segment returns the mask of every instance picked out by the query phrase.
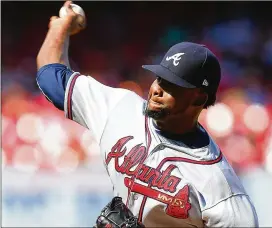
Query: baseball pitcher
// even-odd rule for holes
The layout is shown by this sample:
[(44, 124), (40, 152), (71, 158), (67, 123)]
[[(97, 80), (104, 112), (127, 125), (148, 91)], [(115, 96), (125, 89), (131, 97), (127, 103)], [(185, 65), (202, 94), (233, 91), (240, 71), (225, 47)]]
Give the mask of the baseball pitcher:
[[(37, 82), (41, 90), (48, 100), (59, 109), (64, 111), (66, 117), (89, 129), (99, 145), (104, 164), (114, 188), (114, 198), (102, 211), (97, 220), (97, 227), (254, 227), (258, 227), (258, 221), (255, 209), (249, 197), (245, 191), (239, 179), (215, 142), (198, 121), (198, 117), (202, 110), (214, 105), (221, 76), (220, 65), (215, 55), (205, 46), (189, 42), (178, 43), (170, 48), (165, 55), (160, 64), (142, 66), (147, 70), (154, 72), (154, 81), (150, 88), (149, 94), (146, 101), (134, 93), (125, 89), (113, 88), (102, 84), (90, 76), (75, 72), (69, 67), (68, 52), (70, 32), (77, 16), (73, 11), (68, 0), (64, 5), (68, 13), (64, 18), (52, 17), (49, 23), (49, 30), (37, 57)], [(85, 27), (80, 27), (75, 34), (81, 31)]]

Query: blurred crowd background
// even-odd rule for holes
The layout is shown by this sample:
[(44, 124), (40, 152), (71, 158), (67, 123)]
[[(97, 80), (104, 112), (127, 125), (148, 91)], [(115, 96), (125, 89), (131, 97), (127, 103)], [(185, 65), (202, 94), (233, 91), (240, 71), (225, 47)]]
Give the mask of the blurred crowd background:
[[(272, 42), (271, 3), (266, 2), (83, 2), (77, 2), (87, 14), (87, 29), (78, 35), (71, 37), (70, 60), (73, 69), (92, 76), (101, 82), (114, 87), (127, 88), (146, 98), (150, 85), (154, 79), (153, 75), (141, 69), (142, 64), (159, 63), (170, 46), (180, 41), (191, 41), (205, 44), (218, 56), (222, 67), (222, 79), (217, 98), (217, 104), (201, 113), (200, 122), (215, 139), (219, 146), (242, 180), (257, 209), (261, 226), (271, 226), (272, 177)], [(50, 17), (57, 14), (63, 2), (1, 2), (2, 16), (1, 41), (2, 57), (1, 67), (2, 130), (3, 212), (3, 221), (5, 226), (84, 226), (92, 225), (96, 216), (111, 197), (111, 186), (99, 156), (99, 147), (94, 144), (88, 131), (77, 124), (65, 119), (64, 114), (47, 101), (38, 89), (36, 82), (36, 66), (35, 59), (46, 34)]]

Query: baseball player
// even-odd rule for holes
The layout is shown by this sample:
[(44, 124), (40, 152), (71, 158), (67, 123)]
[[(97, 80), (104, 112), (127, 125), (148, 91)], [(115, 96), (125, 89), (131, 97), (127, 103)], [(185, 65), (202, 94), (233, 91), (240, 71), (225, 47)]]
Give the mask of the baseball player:
[[(122, 209), (124, 204), (137, 220), (145, 226), (154, 227), (258, 227), (258, 221), (255, 209), (240, 181), (215, 142), (203, 127), (198, 122), (198, 117), (202, 110), (214, 104), (221, 76), (219, 63), (215, 55), (206, 47), (199, 44), (187, 42), (178, 43), (169, 49), (159, 65), (147, 65), (142, 67), (154, 73), (154, 79), (146, 101), (133, 92), (123, 89), (110, 87), (100, 83), (90, 76), (82, 75), (78, 72), (74, 72), (70, 67), (68, 57), (69, 32), (77, 15), (71, 9), (69, 1), (64, 4), (68, 13), (64, 18), (53, 17), (49, 24), (49, 30), (37, 57), (37, 82), (41, 90), (50, 102), (65, 113), (66, 117), (80, 124), (90, 130), (95, 140), (99, 144), (105, 167), (113, 184), (115, 200), (107, 207), (109, 211), (116, 200)], [(113, 220), (107, 219), (114, 224), (105, 227), (120, 227)], [(104, 220), (110, 214), (104, 212)]]

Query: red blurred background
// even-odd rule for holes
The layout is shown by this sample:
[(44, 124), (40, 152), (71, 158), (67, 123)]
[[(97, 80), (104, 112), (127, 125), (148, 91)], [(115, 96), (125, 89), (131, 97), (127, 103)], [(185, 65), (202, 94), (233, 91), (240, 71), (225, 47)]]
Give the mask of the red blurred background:
[[(252, 166), (264, 166), (271, 170), (271, 123), (272, 109), (271, 105), (272, 79), (271, 75), (272, 53), (271, 25), (267, 21), (267, 4), (245, 3), (213, 3), (181, 2), (175, 3), (161, 2), (154, 4), (146, 2), (120, 3), (106, 2), (102, 3), (86, 2), (78, 2), (86, 11), (88, 18), (88, 26), (85, 31), (71, 39), (71, 49), (70, 54), (73, 68), (89, 75), (108, 85), (130, 89), (142, 96), (146, 96), (153, 77), (141, 69), (142, 64), (159, 62), (166, 50), (175, 43), (185, 40), (203, 43), (216, 53), (221, 62), (223, 71), (222, 82), (219, 90), (217, 105), (202, 113), (201, 122), (216, 140), (224, 153), (238, 172)], [(59, 166), (70, 166), (74, 168), (91, 160), (93, 153), (90, 149), (92, 141), (85, 130), (76, 124), (64, 119), (63, 114), (52, 106), (39, 91), (35, 82), (36, 69), (35, 58), (46, 34), (49, 17), (57, 14), (62, 2), (5, 2), (3, 6), (2, 43), (2, 146), (5, 165), (36, 170), (55, 170)], [(255, 10), (258, 6), (263, 14), (261, 20)], [(202, 9), (209, 9), (208, 16)]]

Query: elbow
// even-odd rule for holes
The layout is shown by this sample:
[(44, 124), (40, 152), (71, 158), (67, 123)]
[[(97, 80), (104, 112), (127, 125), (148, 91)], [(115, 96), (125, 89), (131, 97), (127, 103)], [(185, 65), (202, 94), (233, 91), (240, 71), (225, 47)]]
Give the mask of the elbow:
[(37, 71), (38, 71), (44, 66), (50, 63), (47, 59), (47, 55), (44, 54), (42, 49), (41, 49), (38, 54), (36, 58)]
[(37, 72), (42, 66), (46, 65), (44, 64), (43, 63), (42, 59), (43, 61), (41, 50), (40, 50), (36, 58)]
[[(46, 83), (45, 75), (40, 72), (40, 70), (38, 70), (38, 72), (36, 76), (36, 82), (39, 89), (45, 97), (49, 102), (53, 103), (51, 99), (50, 98), (50, 93), (48, 93), (48, 89), (50, 85), (47, 84), (49, 83)], [(38, 69), (40, 69), (39, 67)]]
[(37, 72), (42, 66), (39, 55), (38, 55), (36, 59)]
[(73, 73), (72, 71), (68, 69), (65, 65), (59, 64), (58, 63), (50, 64), (45, 63), (45, 65), (42, 65), (40, 69), (39, 69), (37, 73), (36, 80), (38, 86), (40, 90), (43, 94), (50, 102), (54, 104), (54, 106), (61, 110), (64, 110), (64, 106), (65, 92), (66, 86), (70, 77)]
[(50, 88), (50, 84), (48, 82), (50, 81), (51, 83), (52, 79), (52, 75), (46, 72), (47, 71), (47, 67), (45, 66), (38, 65), (38, 57), (37, 59), (37, 66), (38, 68), (36, 76), (36, 82), (38, 87), (45, 97), (51, 102), (51, 99), (49, 99), (47, 90)]
[(37, 69), (38, 71), (43, 67), (49, 64), (58, 63), (59, 63), (58, 59), (54, 53), (54, 50), (46, 47), (47, 46), (42, 46), (37, 55), (36, 60)]

